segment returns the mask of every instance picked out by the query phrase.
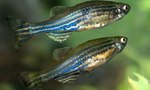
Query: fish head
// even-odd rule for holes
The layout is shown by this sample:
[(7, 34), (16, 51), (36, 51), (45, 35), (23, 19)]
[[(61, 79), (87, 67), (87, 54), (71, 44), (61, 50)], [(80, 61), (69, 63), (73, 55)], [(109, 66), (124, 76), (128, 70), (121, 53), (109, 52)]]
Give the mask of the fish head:
[[(95, 40), (96, 42), (95, 48), (92, 47), (93, 49), (94, 50), (90, 49), (92, 52), (88, 54), (91, 55), (93, 54), (93, 56), (85, 62), (88, 63), (89, 63), (88, 66), (89, 67), (85, 69), (88, 71), (92, 71), (90, 70), (96, 67), (104, 64), (110, 60), (119, 53), (123, 50), (126, 45), (127, 41), (127, 38), (123, 36), (117, 36), (113, 37), (108, 37), (100, 38)], [(94, 43), (93, 41), (90, 43)]]
[(127, 4), (120, 3), (122, 4), (117, 4), (116, 8), (114, 9), (114, 13), (113, 13), (115, 17), (116, 20), (120, 19), (126, 15), (127, 15), (130, 10), (130, 6)]
[(96, 57), (97, 59), (105, 61), (104, 62), (104, 63), (108, 61), (113, 57), (117, 55), (119, 53), (124, 49), (126, 45), (128, 40), (127, 37), (123, 36), (117, 36), (113, 37), (105, 37), (99, 40), (103, 41), (99, 44), (101, 46), (100, 49), (96, 49), (100, 51), (101, 51)]
[(118, 53), (122, 51), (126, 45), (128, 40), (127, 37), (124, 36), (120, 36), (116, 38), (115, 41), (115, 42), (113, 46), (114, 46)]

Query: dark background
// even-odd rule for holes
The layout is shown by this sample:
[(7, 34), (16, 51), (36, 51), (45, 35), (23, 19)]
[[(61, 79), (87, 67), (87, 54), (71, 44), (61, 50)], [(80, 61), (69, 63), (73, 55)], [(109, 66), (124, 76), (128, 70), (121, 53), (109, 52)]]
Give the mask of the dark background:
[(62, 44), (54, 42), (50, 39), (44, 34), (40, 34), (35, 36), (30, 40), (20, 49), (16, 51), (14, 48), (16, 44), (14, 36), (14, 30), (10, 27), (9, 22), (5, 17), (10, 16), (24, 20), (30, 22), (36, 22), (46, 20), (49, 16), (50, 8), (54, 6), (72, 6), (78, 3), (84, 2), (88, 0), (28, 0), (0, 0), (0, 90), (27, 90), (27, 88), (20, 83), (17, 78), (19, 78), (14, 74), (18, 72), (29, 71), (40, 71), (52, 67), (51, 62), (53, 62), (52, 55), (53, 50), (57, 48), (63, 47), (65, 46), (74, 47), (88, 40), (101, 37), (122, 35), (128, 37), (129, 40), (127, 46), (122, 53), (118, 55), (114, 58), (107, 64), (103, 67), (97, 69), (91, 73), (81, 76), (77, 81), (72, 84), (62, 84), (52, 81), (48, 81), (50, 82), (44, 86), (43, 90), (98, 90), (129, 90), (128, 80), (128, 76), (133, 74), (135, 72), (139, 73), (147, 78), (147, 80), (150, 80), (150, 38), (150, 21), (149, 23), (150, 17), (150, 1), (148, 0), (134, 1), (136, 0), (115, 0), (121, 2), (128, 3), (131, 7), (129, 14), (122, 19), (100, 30), (91, 30), (83, 32), (73, 33), (69, 39)]

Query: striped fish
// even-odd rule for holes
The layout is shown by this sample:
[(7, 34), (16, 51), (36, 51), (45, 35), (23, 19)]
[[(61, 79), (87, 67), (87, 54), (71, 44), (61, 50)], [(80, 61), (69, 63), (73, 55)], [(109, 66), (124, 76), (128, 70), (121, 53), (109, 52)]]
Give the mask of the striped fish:
[[(46, 82), (51, 79), (54, 79), (58, 81), (59, 82), (65, 83), (76, 79), (79, 75), (81, 72), (86, 71), (84, 72), (89, 72), (93, 70), (97, 67), (101, 66), (107, 62), (113, 57), (123, 50), (126, 45), (127, 41), (127, 38), (123, 36), (116, 36), (114, 37), (106, 37), (93, 40), (88, 41), (80, 45), (73, 49), (67, 48), (56, 49), (54, 52), (54, 58), (58, 60), (60, 59), (64, 59), (65, 61), (52, 70), (48, 72), (41, 74), (38, 76), (31, 79), (27, 81), (26, 85), (27, 85), (31, 88), (36, 86), (40, 86), (42, 84), (40, 83)], [(61, 54), (62, 52), (66, 54), (63, 58), (55, 58), (59, 56), (64, 56), (64, 54)], [(27, 78), (27, 77), (22, 74), (22, 77)], [(67, 54), (65, 53), (69, 53)]]
[(126, 15), (129, 11), (130, 10), (130, 6), (127, 4), (122, 3), (118, 2), (106, 1), (86, 1), (88, 2), (84, 2), (71, 7), (57, 6), (52, 8), (50, 12), (50, 17), (48, 20), (36, 23), (31, 23), (27, 22), (23, 24), (18, 26), (16, 31), (17, 35), (16, 34), (18, 42), (19, 41), (23, 41), (28, 39), (34, 35), (39, 33), (43, 33), (43, 32), (47, 33), (48, 37), (49, 37), (55, 41), (59, 42), (63, 42), (64, 41), (70, 36), (71, 32), (75, 32), (92, 29), (101, 28), (111, 23), (120, 19)]

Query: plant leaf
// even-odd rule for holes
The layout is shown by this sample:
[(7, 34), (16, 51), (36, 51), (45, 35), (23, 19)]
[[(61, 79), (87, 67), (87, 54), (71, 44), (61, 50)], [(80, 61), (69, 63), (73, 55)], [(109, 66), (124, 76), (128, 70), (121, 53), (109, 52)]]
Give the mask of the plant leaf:
[(128, 76), (128, 81), (131, 88), (131, 90), (150, 90), (150, 85), (147, 79), (143, 76), (137, 73), (134, 73), (134, 76), (139, 80), (134, 80), (133, 78), (129, 77)]

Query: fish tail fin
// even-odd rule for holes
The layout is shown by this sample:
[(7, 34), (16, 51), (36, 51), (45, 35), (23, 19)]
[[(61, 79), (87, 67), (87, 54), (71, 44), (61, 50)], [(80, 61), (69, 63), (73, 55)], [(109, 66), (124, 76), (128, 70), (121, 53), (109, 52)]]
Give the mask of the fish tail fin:
[(6, 20), (7, 18), (10, 28), (12, 28), (14, 30), (15, 36), (15, 40), (20, 43), (21, 42), (28, 40), (32, 35), (32, 33), (31, 24), (27, 22), (23, 21), (22, 20), (11, 17), (7, 17)]
[(44, 86), (45, 81), (42, 80), (42, 76), (43, 77), (41, 73), (37, 72), (24, 72), (20, 73), (17, 75), (19, 79), (19, 80), (22, 84), (26, 86), (30, 89), (33, 89), (38, 90), (36, 89), (40, 90), (38, 89), (42, 88), (43, 84)]

